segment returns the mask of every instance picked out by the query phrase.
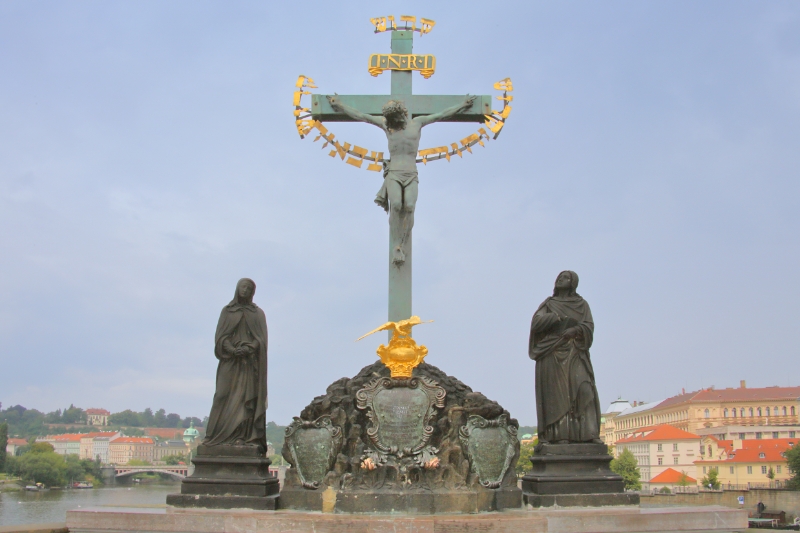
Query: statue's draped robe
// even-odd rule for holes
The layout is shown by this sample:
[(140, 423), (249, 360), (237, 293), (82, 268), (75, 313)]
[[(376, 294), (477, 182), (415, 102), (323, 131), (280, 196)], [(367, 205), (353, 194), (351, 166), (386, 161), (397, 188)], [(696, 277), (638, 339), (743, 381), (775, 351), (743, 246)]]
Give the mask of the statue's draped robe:
[[(535, 387), (539, 440), (549, 442), (565, 441), (574, 442), (588, 442), (599, 438), (600, 426), (600, 408), (589, 351), (593, 338), (594, 325), (589, 305), (582, 297), (577, 296), (549, 297), (538, 308), (532, 319), (529, 347), (529, 356), (536, 361), (535, 378)], [(579, 335), (572, 340), (563, 340), (561, 336), (566, 328), (575, 326), (579, 329)], [(569, 321), (559, 321), (557, 316), (568, 317)]]
[[(219, 361), (216, 380), (216, 390), (203, 445), (238, 444), (259, 445), (266, 451), (267, 367), (267, 327), (264, 312), (253, 303), (240, 303), (235, 299), (221, 311), (215, 337), (215, 354)], [(235, 348), (246, 346), (252, 347), (252, 354), (235, 356)]]

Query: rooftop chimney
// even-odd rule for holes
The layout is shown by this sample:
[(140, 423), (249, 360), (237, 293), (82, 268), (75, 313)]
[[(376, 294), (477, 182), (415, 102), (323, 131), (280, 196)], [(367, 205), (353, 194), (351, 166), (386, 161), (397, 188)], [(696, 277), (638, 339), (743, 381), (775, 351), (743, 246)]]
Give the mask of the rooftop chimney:
[(685, 388), (682, 388), (682, 394), (685, 394)]
[(634, 400), (633, 405), (633, 407), (636, 407), (637, 405), (637, 401)]
[(746, 382), (745, 380), (741, 380), (740, 383), (740, 388), (745, 389), (746, 387)]

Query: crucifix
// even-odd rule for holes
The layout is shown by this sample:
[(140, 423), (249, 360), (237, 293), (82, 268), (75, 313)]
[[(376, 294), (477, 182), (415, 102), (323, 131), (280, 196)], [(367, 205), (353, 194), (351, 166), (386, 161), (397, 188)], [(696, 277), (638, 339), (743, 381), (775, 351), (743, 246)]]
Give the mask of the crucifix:
[[(415, 17), (402, 16), (405, 26), (395, 26), (394, 17), (372, 19), (376, 33), (391, 31), (391, 54), (372, 54), (369, 61), (369, 71), (374, 77), (389, 69), (391, 73), (391, 95), (312, 95), (311, 110), (300, 107), (299, 102), (303, 87), (308, 87), (310, 78), (301, 77), (295, 97), (296, 117), (303, 118), (300, 113), (309, 111), (314, 124), (304, 128), (305, 121), (298, 120), (298, 130), (302, 136), (315, 126), (327, 141), (334, 142), (321, 123), (361, 121), (381, 128), (387, 134), (389, 158), (382, 161), (384, 182), (374, 201), (389, 213), (390, 236), (389, 267), (388, 320), (393, 323), (412, 317), (412, 230), (417, 197), (417, 162), (426, 162), (426, 156), (435, 155), (431, 160), (459, 154), (477, 142), (483, 145), (482, 136), (488, 137), (484, 130), (461, 141), (463, 148), (453, 144), (454, 150), (444, 147), (419, 151), (421, 128), (434, 122), (483, 122), (497, 135), (511, 108), (506, 103), (512, 99), (504, 93), (505, 104), (502, 113), (491, 110), (491, 96), (447, 95), (421, 95), (412, 93), (412, 77), (415, 70), (427, 79), (435, 72), (435, 56), (412, 54), (414, 32), (429, 33), (435, 22), (420, 18), (421, 27), (417, 28)], [(336, 141), (335, 146), (343, 160), (346, 152), (364, 159), (349, 158), (347, 162), (359, 167), (364, 160), (374, 161), (367, 169), (379, 171), (382, 154), (367, 157), (365, 149), (345, 144), (344, 149)], [(496, 87), (511, 91), (510, 80), (503, 80), (508, 86)]]

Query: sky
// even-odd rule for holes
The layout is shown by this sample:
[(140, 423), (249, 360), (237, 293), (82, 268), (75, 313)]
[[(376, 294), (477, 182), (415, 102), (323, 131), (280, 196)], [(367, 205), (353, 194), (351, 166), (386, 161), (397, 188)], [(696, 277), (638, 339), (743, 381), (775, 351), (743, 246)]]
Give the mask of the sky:
[[(492, 84), (509, 76), (513, 82), (513, 110), (501, 136), (460, 159), (422, 164), (414, 236), (413, 313), (435, 322), (415, 327), (415, 338), (430, 349), (426, 360), (502, 405), (523, 425), (535, 424), (534, 363), (526, 356), (530, 319), (562, 270), (575, 270), (596, 322), (591, 356), (603, 409), (616, 398), (649, 402), (703, 387), (798, 385), (796, 335), (800, 311), (800, 179), (800, 3), (794, 1), (436, 2), (230, 2), (184, 1), (57, 2), (3, 0), (0, 14), (0, 403), (48, 411), (73, 405), (111, 410), (159, 408), (185, 416), (207, 416), (215, 385), (214, 332), (220, 311), (232, 298), (237, 280), (248, 276), (258, 283), (254, 301), (266, 312), (269, 330), (269, 419), (285, 425), (332, 382), (374, 362), (383, 335), (353, 341), (387, 319), (388, 218), (373, 202), (382, 175), (347, 165), (295, 131), (291, 101), (297, 75), (312, 76), (320, 94), (388, 94), (390, 74), (374, 78), (366, 71), (369, 54), (389, 52), (390, 35), (373, 33), (370, 17), (409, 14), (437, 21), (432, 33), (414, 39), (415, 53), (436, 55), (437, 71), (428, 81), (414, 74), (415, 94), (497, 94)], [(362, 124), (329, 124), (337, 138), (373, 150), (387, 149), (382, 131)], [(436, 124), (424, 129), (421, 147), (450, 144), (475, 131), (474, 124)]]

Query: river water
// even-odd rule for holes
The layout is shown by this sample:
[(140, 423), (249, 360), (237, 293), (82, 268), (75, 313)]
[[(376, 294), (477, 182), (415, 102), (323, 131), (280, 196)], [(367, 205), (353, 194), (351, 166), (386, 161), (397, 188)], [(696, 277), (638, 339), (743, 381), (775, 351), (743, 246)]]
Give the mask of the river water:
[(38, 492), (23, 492), (0, 493), (0, 526), (41, 523), (65, 522), (67, 511), (83, 507), (113, 506), (165, 505), (167, 494), (180, 492), (180, 483), (145, 483), (147, 484), (128, 485), (88, 489), (54, 490)]

